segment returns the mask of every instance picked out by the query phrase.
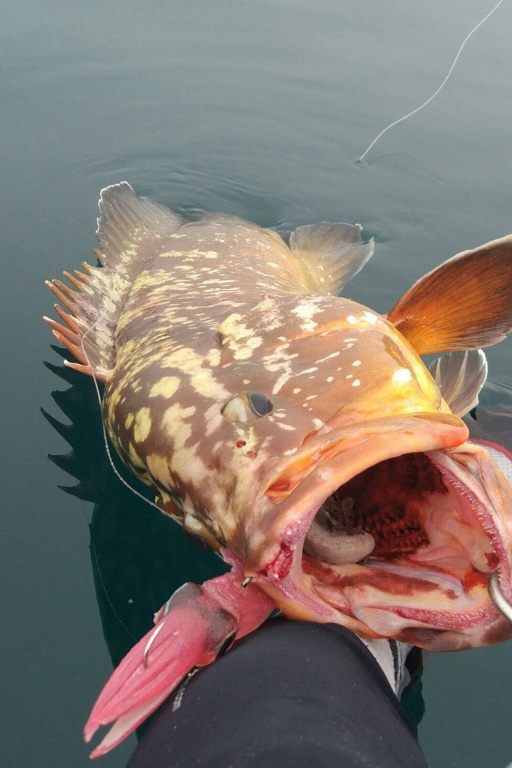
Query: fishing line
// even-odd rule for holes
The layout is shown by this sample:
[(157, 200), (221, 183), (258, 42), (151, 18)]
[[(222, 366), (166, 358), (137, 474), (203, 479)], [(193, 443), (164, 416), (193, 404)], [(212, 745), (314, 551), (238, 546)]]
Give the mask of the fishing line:
[[(101, 424), (105, 451), (111, 467), (114, 473), (121, 483), (133, 494), (162, 514), (162, 510), (157, 505), (131, 486), (122, 476), (115, 466), (111, 453), (106, 429), (104, 419), (101, 417)], [(89, 521), (82, 504), (83, 512), (89, 527), (91, 548), (99, 578), (108, 603), (116, 618), (120, 623), (135, 643), (137, 639), (132, 634), (129, 629), (119, 616), (110, 598), (104, 581), (101, 572), (100, 565)], [(84, 332), (80, 341), (80, 348), (87, 364), (91, 370), (94, 370), (89, 357), (85, 349), (85, 339), (92, 333), (99, 322), (103, 319), (104, 315), (100, 315), (96, 321)], [(97, 380), (93, 374), (92, 378), (101, 415), (102, 399)], [(219, 551), (214, 553), (222, 559)], [(69, 364), (68, 361), (64, 360), (65, 365)]]
[(355, 162), (360, 163), (381, 137), (390, 129), (412, 116), (416, 114), (430, 103), (440, 92), (450, 77), (463, 49), (470, 38), (498, 8), (502, 4), (503, 0), (499, 0), (499, 2), (476, 24), (463, 41), (459, 49), (447, 74), (438, 88), (425, 102), (410, 112), (396, 120), (383, 129), (374, 139), (365, 151)]
[(107, 601), (116, 619), (125, 630), (134, 643), (138, 640), (131, 632), (127, 625), (123, 621), (117, 612), (110, 598), (104, 581), (102, 575), (100, 567), (99, 560), (91, 528), (92, 521), (89, 521), (82, 498), (80, 500), (83, 514), (89, 529), (91, 550), (92, 555), (96, 566), (96, 570), (104, 593)]
[[(116, 619), (125, 630), (133, 642), (136, 642), (138, 638), (134, 637), (130, 630), (118, 614), (110, 597), (105, 583), (102, 574), (97, 551), (89, 520), (86, 513), (82, 500), (80, 500), (82, 505), (82, 510), (89, 529), (91, 552), (96, 568), (100, 583), (108, 603)], [(157, 509), (160, 514), (162, 511), (157, 505), (135, 489), (121, 476), (114, 463), (110, 450), (105, 424), (102, 417), (101, 422), (104, 445), (107, 457), (111, 467), (114, 473), (119, 480), (128, 490), (147, 504)], [(84, 333), (80, 341), (80, 347), (87, 364), (91, 370), (94, 370), (89, 357), (85, 349), (85, 339), (92, 333), (99, 322), (103, 319), (104, 315), (100, 315), (93, 325), (88, 328)], [(96, 377), (93, 374), (92, 378), (101, 414), (102, 402), (101, 395)], [(68, 361), (64, 360), (64, 364), (69, 365)]]
[[(143, 501), (150, 506), (156, 508), (161, 514), (162, 511), (157, 504), (150, 500), (130, 485), (122, 476), (115, 466), (110, 450), (104, 419), (101, 417), (101, 424), (105, 449), (109, 462), (114, 473), (119, 480), (126, 488)], [(94, 370), (90, 360), (85, 349), (85, 340), (88, 335), (92, 333), (98, 323), (103, 319), (104, 315), (101, 315), (95, 322), (95, 323), (86, 330), (81, 339), (80, 344), (81, 351), (89, 367)], [(102, 400), (100, 390), (95, 376), (92, 377), (101, 414)], [(67, 364), (66, 360), (63, 364)]]

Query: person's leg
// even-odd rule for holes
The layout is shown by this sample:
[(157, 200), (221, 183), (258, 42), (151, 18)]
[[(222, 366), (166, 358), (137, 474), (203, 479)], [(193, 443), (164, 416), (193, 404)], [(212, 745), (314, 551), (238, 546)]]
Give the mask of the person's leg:
[(128, 768), (325, 768), (426, 768), (427, 764), (410, 729), (405, 716), (383, 672), (363, 643), (352, 633), (337, 625), (321, 625), (278, 618), (268, 622), (257, 631), (245, 638), (226, 654), (196, 674), (162, 706), (129, 762)]

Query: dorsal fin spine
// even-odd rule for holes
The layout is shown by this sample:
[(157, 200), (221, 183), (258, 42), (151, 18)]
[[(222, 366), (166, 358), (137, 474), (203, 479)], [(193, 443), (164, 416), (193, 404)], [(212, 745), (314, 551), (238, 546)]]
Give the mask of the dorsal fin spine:
[(164, 207), (138, 197), (127, 181), (102, 189), (99, 202), (100, 214), (97, 233), (99, 246), (95, 253), (102, 266), (98, 267), (83, 263), (85, 272), (64, 273), (72, 287), (57, 279), (47, 283), (59, 301), (67, 311), (57, 310), (62, 323), (49, 321), (55, 335), (81, 364), (72, 366), (101, 380), (107, 380), (115, 363), (114, 335), (119, 315), (135, 278), (151, 252), (153, 243), (160, 235), (173, 233), (182, 224), (182, 219)]

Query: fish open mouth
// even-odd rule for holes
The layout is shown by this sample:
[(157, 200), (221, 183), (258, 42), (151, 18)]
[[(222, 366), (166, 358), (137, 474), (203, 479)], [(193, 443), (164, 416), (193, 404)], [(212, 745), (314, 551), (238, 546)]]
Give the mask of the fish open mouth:
[(380, 462), (358, 474), (331, 494), (320, 507), (305, 538), (304, 553), (332, 564), (339, 564), (362, 561), (369, 555), (386, 559), (405, 554), (413, 554), (429, 546), (429, 541), (424, 510), (432, 504), (443, 504), (442, 498), (448, 491), (440, 471), (424, 453), (410, 453)]
[(270, 526), (280, 543), (258, 573), (258, 578), (266, 581), (268, 589), (289, 615), (293, 602), (300, 605), (295, 615), (322, 621), (339, 620), (339, 613), (352, 618), (343, 623), (367, 636), (392, 635), (404, 637), (411, 626), (457, 631), (480, 624), (488, 624), (497, 614), (489, 599), (487, 584), (490, 574), (499, 569), (502, 582), (510, 591), (510, 570), (499, 527), (499, 513), (505, 503), (510, 504), (510, 487), (499, 476), (492, 461), (483, 448), (466, 442), (467, 432), (460, 419), (447, 414), (422, 414), (393, 419), (385, 419), (323, 434), (299, 451), (295, 459), (267, 488), (267, 496), (275, 505), (275, 514)]

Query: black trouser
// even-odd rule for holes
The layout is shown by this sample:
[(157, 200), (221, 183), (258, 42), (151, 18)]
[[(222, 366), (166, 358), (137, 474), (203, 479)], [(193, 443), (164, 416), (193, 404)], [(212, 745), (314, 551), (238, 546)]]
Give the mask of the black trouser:
[(129, 762), (128, 768), (302, 768), (426, 768), (427, 764), (404, 714), (382, 671), (367, 649), (353, 633), (338, 625), (321, 625), (278, 618), (268, 622), (211, 665), (202, 669), (163, 705)]

